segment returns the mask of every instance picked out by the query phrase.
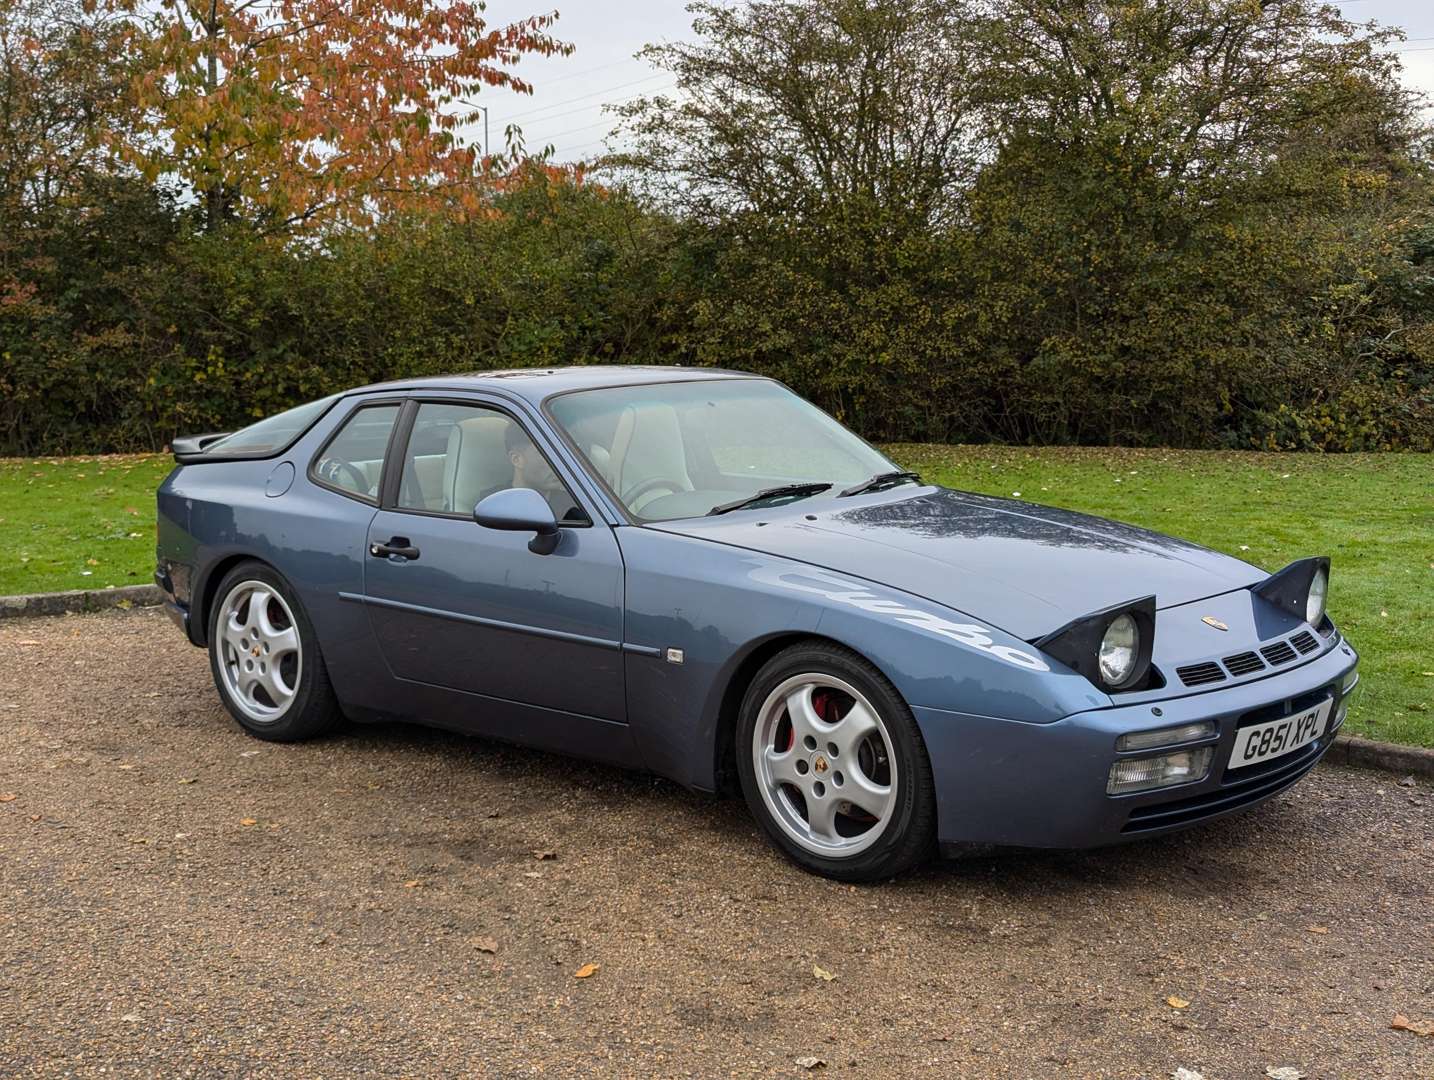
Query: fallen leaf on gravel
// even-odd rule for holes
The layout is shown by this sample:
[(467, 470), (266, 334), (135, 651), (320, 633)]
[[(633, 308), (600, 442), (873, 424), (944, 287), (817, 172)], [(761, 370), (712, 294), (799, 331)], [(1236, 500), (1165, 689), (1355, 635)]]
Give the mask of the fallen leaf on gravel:
[(0, 793), (0, 803), (5, 803), (13, 801), (18, 797), (16, 793), (10, 792), (5, 793)]
[(136, 844), (147, 844), (150, 842), (147, 837), (133, 836), (126, 839), (131, 843)]
[(38, 646), (42, 644), (40, 640), (26, 639), (18, 642), (19, 646)]
[(136, 768), (136, 764), (127, 762), (125, 763), (121, 763), (116, 767), (122, 770), (132, 770)]
[(1317, 925), (1311, 925), (1306, 928), (1308, 932), (1319, 934), (1328, 934), (1329, 932), (1328, 927)]
[(1195, 1070), (1189, 1069), (1183, 1067), (1179, 1067), (1171, 1074), (1172, 1080), (1205, 1080), (1204, 1075)]
[(197, 778), (181, 778), (178, 782), (182, 785), (186, 785), (193, 784), (197, 782)]
[(596, 963), (587, 963), (580, 967), (574, 974), (574, 978), (585, 979), (590, 977), (600, 970), (600, 964)]
[(1165, 999), (1167, 1005), (1175, 1009), (1184, 1009), (1188, 1007), (1190, 1003), (1188, 1000), (1172, 995)]
[(258, 823), (256, 819), (250, 818), (243, 818), (240, 822), (241, 826), (248, 827), (254, 826)]
[(38, 822), (42, 820), (42, 815), (38, 814), (33, 814), (35, 815), (30, 815), (29, 820), (33, 823)]
[(238, 756), (246, 758), (256, 756), (261, 752), (258, 750), (249, 750), (241, 752)]
[(421, 882), (416, 879), (404, 882), (404, 887), (410, 889), (421, 887)]
[(1407, 776), (1399, 781), (1399, 786), (1410, 787), (1416, 786), (1416, 782), (1413, 776)]
[(1390, 1028), (1397, 1030), (1406, 1030), (1420, 1036), (1434, 1036), (1434, 1020), (1411, 1021), (1402, 1014), (1396, 1014), (1390, 1023)]
[(803, 1056), (795, 1059), (795, 1064), (804, 1069), (809, 1070), (825, 1067), (826, 1063), (824, 1059), (814, 1056)]
[(818, 979), (829, 982), (834, 980), (838, 977), (831, 972), (817, 965), (813, 965), (813, 975)]
[(1279, 1067), (1267, 1066), (1265, 1070), (1266, 1076), (1274, 1080), (1304, 1080), (1306, 1074), (1295, 1067)]
[(121, 1021), (129, 1023), (135, 1023), (140, 1022), (143, 1018), (138, 1014), (132, 1013), (121, 1015)]
[(498, 948), (498, 944), (495, 939), (488, 937), (475, 939), (475, 947), (478, 951), (491, 954), (495, 954)]
[(537, 850), (533, 852), (535, 859), (542, 861), (555, 860), (557, 856), (556, 852), (551, 850)]

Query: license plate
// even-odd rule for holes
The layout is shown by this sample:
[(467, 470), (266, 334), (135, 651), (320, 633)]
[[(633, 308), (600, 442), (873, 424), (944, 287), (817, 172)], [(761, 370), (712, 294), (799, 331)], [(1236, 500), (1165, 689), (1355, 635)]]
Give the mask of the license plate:
[(1290, 716), (1250, 726), (1237, 731), (1228, 767), (1233, 770), (1282, 756), (1295, 751), (1313, 742), (1324, 733), (1333, 704), (1332, 697), (1312, 708)]

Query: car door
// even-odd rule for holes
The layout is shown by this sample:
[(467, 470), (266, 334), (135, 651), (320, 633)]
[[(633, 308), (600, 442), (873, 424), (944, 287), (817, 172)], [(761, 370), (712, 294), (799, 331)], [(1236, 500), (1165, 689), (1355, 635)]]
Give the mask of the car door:
[[(522, 741), (593, 753), (593, 724), (625, 724), (622, 654), (623, 566), (613, 531), (572, 496), (572, 487), (552, 466), (551, 444), (516, 412), (496, 400), (469, 396), (412, 400), (401, 423), (394, 460), (399, 472), (386, 482), (383, 504), (369, 526), (364, 596), (379, 647), (393, 675), (414, 685), (417, 701), (434, 702), (416, 687), (446, 690), (446, 722)], [(537, 554), (528, 547), (533, 534), (497, 531), (477, 525), (473, 508), (485, 495), (514, 486), (538, 486), (560, 519), (559, 544), (551, 554)]]

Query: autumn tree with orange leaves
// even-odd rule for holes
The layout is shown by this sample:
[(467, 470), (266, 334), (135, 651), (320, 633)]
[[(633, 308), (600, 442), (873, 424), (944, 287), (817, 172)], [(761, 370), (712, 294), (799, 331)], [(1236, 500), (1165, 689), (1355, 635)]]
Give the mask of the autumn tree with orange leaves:
[(480, 207), (495, 161), (485, 159), (464, 133), (478, 114), (470, 99), (485, 86), (530, 93), (530, 88), (508, 69), (525, 54), (568, 54), (572, 47), (549, 34), (557, 12), (533, 16), (502, 27), (489, 27), (481, 0), (163, 0), (158, 7), (133, 7), (146, 55), (135, 89), (143, 112), (142, 137), (129, 146), (130, 157), (150, 179), (171, 175), (190, 187), (203, 202), (205, 226), (211, 231), (228, 217), (243, 216), (271, 232), (304, 231), (328, 224), (361, 222), (438, 199), (465, 211)]

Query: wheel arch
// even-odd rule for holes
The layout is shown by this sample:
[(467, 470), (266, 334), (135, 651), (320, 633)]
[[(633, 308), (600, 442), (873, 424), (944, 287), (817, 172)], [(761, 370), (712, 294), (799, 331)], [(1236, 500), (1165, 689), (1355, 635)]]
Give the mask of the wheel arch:
[(218, 586), (233, 568), (245, 562), (254, 562), (277, 573), (278, 569), (266, 560), (250, 552), (232, 552), (214, 561), (205, 571), (194, 591), (196, 602), (192, 609), (189, 623), (193, 644), (207, 647), (211, 611), (217, 597)]

